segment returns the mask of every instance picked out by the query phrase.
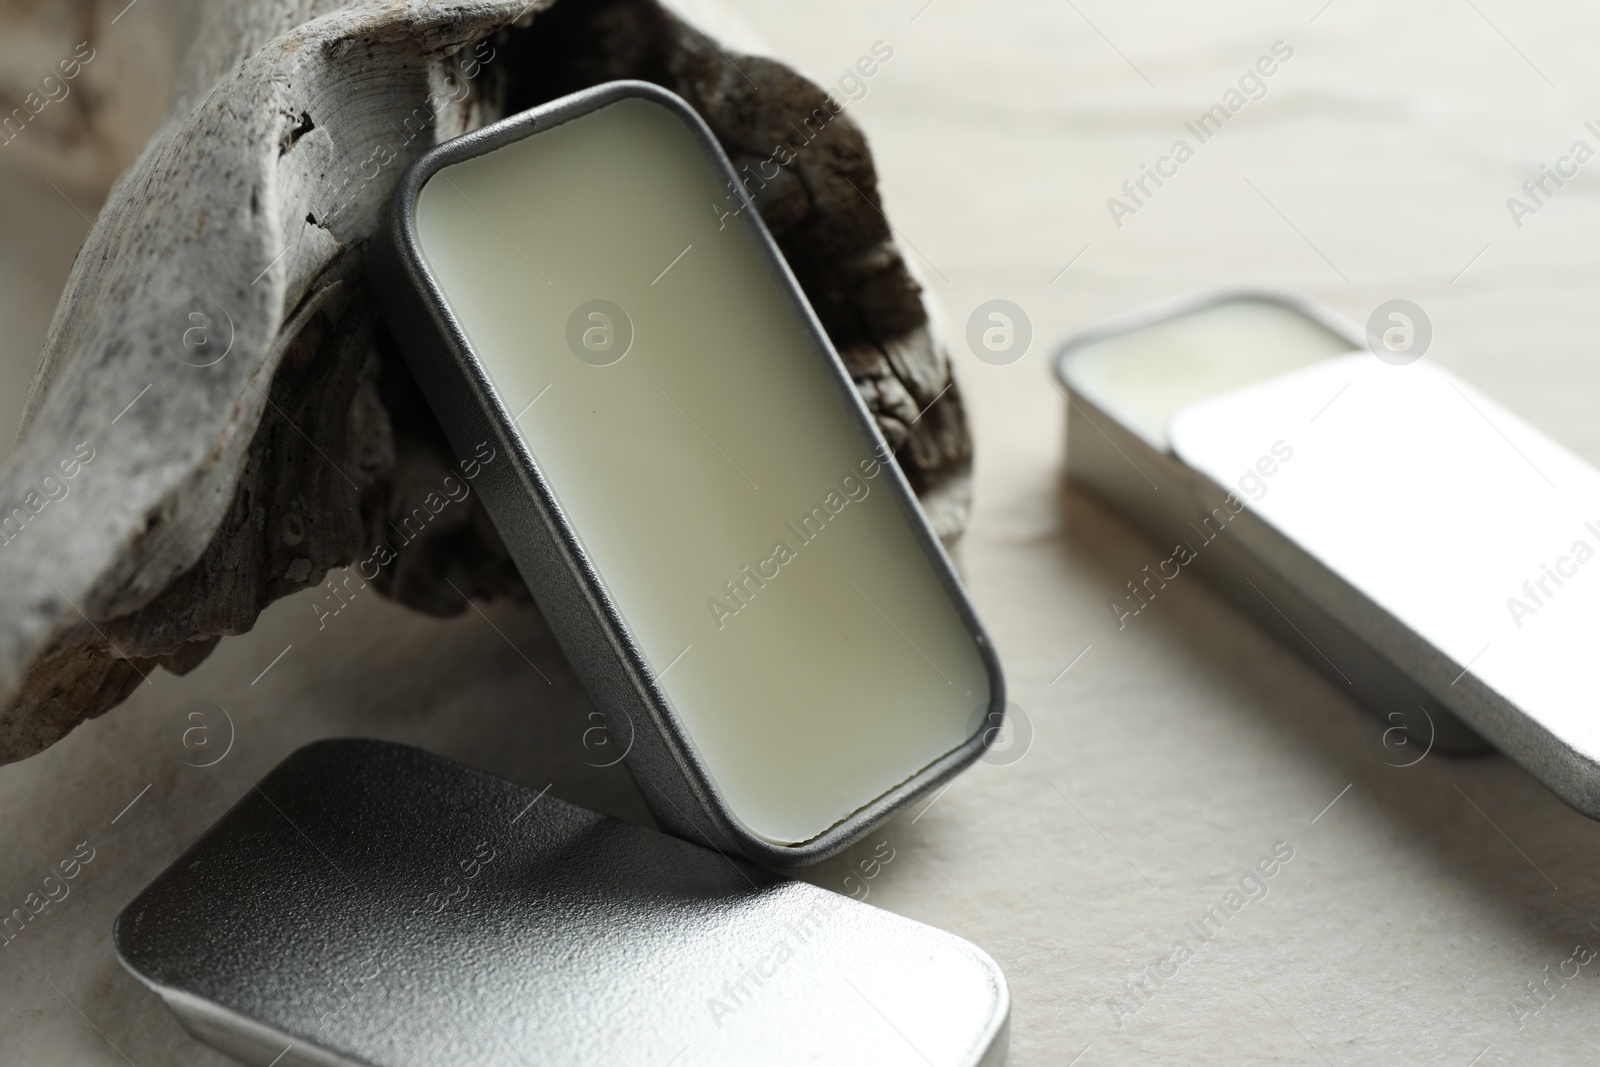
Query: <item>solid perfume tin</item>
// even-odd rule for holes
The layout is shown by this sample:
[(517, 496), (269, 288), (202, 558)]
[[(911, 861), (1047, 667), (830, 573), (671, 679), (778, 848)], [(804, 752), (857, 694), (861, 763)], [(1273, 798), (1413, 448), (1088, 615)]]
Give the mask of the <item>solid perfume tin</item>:
[(1373, 336), (1304, 300), (1270, 292), (1227, 290), (1173, 301), (1087, 331), (1064, 344), (1054, 368), (1068, 395), (1068, 474), (1165, 549), (1108, 607), (1120, 627), (1158, 606), (1162, 586), (1192, 568), (1334, 684), (1380, 716), (1394, 761), (1416, 762), (1433, 750), (1465, 752), (1496, 745), (1583, 814), (1600, 818), (1600, 718), (1594, 715), (1587, 666), (1600, 639), (1600, 473), (1493, 400), (1426, 360), (1398, 351), (1429, 326), (1409, 312), (1377, 317)]
[(370, 257), (374, 290), (409, 362), (458, 454), (491, 447), (508, 459), (483, 468), (482, 498), (557, 638), (600, 711), (660, 824), (675, 834), (775, 866), (810, 863), (843, 847), (980, 757), (1006, 706), (998, 659), (943, 550), (788, 266), (753, 207), (748, 177), (736, 173), (702, 120), (677, 96), (642, 82), (616, 82), (579, 93), (442, 144), (406, 172)]

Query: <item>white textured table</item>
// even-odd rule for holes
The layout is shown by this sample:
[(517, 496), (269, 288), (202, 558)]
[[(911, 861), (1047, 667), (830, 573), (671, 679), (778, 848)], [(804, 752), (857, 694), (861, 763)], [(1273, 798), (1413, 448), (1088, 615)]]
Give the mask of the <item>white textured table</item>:
[[(1360, 0), (1293, 5), (915, 0), (797, 4), (743, 0), (735, 5), (780, 53), (833, 82), (880, 38), (895, 50), (853, 110), (873, 137), (892, 217), (957, 329), (980, 301), (1003, 296), (1031, 313), (1035, 349), (1007, 368), (958, 359), (979, 442), (976, 512), (964, 569), (1036, 736), (1014, 766), (978, 765), (931, 806), (886, 828), (897, 858), (870, 884), (872, 902), (961, 934), (987, 949), (1009, 973), (1014, 998), (1013, 1065), (1198, 1062), (1502, 1064), (1593, 1060), (1600, 961), (1564, 966), (1580, 943), (1600, 945), (1600, 832), (1502, 758), (1428, 759), (1401, 771), (1374, 722), (1192, 579), (1174, 583), (1136, 624), (1118, 633), (1104, 603), (1158, 552), (1061, 480), (1062, 402), (1046, 378), (1049, 345), (1096, 318), (1209, 284), (1259, 282), (1303, 290), (1361, 322), (1380, 301), (1403, 296), (1424, 306), (1437, 329), (1433, 357), (1598, 463), (1600, 366), (1592, 357), (1600, 199), (1585, 172), (1515, 226), (1505, 201), (1580, 138), (1600, 149), (1583, 120), (1600, 116), (1592, 56), (1600, 13), (1486, 0), (1395, 6)], [(10, 910), (83, 840), (96, 850), (70, 894), (0, 953), (0, 1063), (203, 1064), (227, 1062), (191, 1042), (111, 957), (109, 925), (124, 903), (281, 756), (312, 738), (366, 734), (411, 742), (627, 818), (648, 818), (624, 773), (585, 766), (583, 702), (547, 637), (525, 616), (505, 609), (439, 624), (363, 594), (320, 632), (306, 597), (281, 602), (187, 679), (159, 674), (127, 704), (33, 760), (0, 770), (0, 910)], [(3, 191), (5, 414), (43, 336), (44, 312), (83, 224), (54, 195), (9, 183)], [(1105, 205), (1279, 39), (1294, 48), (1266, 88), (1117, 228)], [(204, 771), (181, 762), (175, 709), (198, 698), (226, 707), (238, 731), (228, 758)], [(1208, 944), (1188, 929), (1280, 840), (1294, 855)], [(841, 889), (853, 858), (848, 854), (805, 875)], [(1160, 970), (1179, 939), (1196, 947), (1193, 957)], [(54, 245), (18, 237), (23, 225), (57, 234)]]

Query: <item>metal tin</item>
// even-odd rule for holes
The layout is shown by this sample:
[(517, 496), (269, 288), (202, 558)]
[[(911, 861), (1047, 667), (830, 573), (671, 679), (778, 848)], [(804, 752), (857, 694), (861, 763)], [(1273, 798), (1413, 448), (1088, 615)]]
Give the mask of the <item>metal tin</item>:
[[(1404, 731), (1418, 751), (1481, 752), (1489, 746), (1468, 722), (1482, 722), (1472, 711), (1467, 689), (1438, 684), (1437, 671), (1421, 677), (1413, 665), (1396, 659), (1384, 616), (1368, 591), (1344, 588), (1332, 595), (1326, 591), (1341, 585), (1316, 558), (1247, 508), (1231, 523), (1228, 535), (1207, 544), (1190, 566), (1237, 608), (1396, 731)], [(1074, 360), (1091, 343), (1233, 302), (1254, 301), (1288, 309), (1344, 341), (1352, 351), (1366, 349), (1365, 332), (1330, 311), (1299, 297), (1267, 290), (1212, 291), (1176, 299), (1110, 321), (1071, 337), (1058, 351), (1053, 368), (1068, 398), (1067, 451), (1069, 476), (1124, 517), (1158, 546), (1194, 542), (1196, 529), (1227, 490), (1186, 463), (1163, 441), (1154, 440), (1087, 389)]]
[(872, 1063), (997, 1067), (1005, 1059), (1010, 1001), (1004, 977), (986, 953), (952, 935), (644, 828), (611, 819), (410, 747), (365, 739), (316, 742), (290, 755), (136, 898), (117, 919), (113, 943), (124, 966), (159, 995), (190, 1034), (249, 1064), (385, 1067), (525, 1067), (529, 1064), (688, 1065)]
[[(967, 741), (815, 837), (795, 845), (776, 844), (748, 831), (730, 811), (582, 543), (521, 435), (506, 401), (498, 394), (423, 257), (413, 212), (424, 183), (443, 167), (476, 157), (627, 97), (645, 98), (679, 116), (711, 165), (746, 206), (754, 208), (748, 192), (703, 120), (679, 97), (644, 82), (612, 82), (553, 102), (444, 143), (425, 154), (404, 175), (368, 256), (376, 296), (455, 450), (466, 456), (479, 441), (491, 440), (510, 461), (487, 467), (477, 483), (487, 508), (556, 637), (597, 707), (635, 737), (625, 762), (660, 824), (674, 834), (775, 866), (813, 863), (844, 848), (909, 803), (945, 782), (981, 756), (1004, 713), (1005, 697), (999, 661), (938, 539), (897, 465), (885, 462), (886, 483), (979, 651), (991, 683), (988, 707), (976, 709)], [(730, 219), (755, 243), (828, 372), (869, 453), (891, 454), (785, 260), (755, 210), (741, 210)]]

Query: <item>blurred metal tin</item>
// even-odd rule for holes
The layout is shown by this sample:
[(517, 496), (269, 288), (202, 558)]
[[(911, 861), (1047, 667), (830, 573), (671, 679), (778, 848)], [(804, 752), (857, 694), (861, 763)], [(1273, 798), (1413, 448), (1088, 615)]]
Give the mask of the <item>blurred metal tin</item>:
[(727, 806), (586, 551), (450, 308), (421, 251), (413, 211), (423, 186), (439, 169), (487, 153), (627, 97), (644, 98), (680, 117), (707, 160), (748, 207), (729, 220), (755, 244), (838, 387), (838, 396), (876, 455), (892, 454), (745, 187), (703, 119), (678, 96), (646, 82), (617, 81), (579, 92), (443, 143), (419, 158), (404, 175), (368, 254), (373, 290), (457, 454), (468, 455), (479, 441), (491, 440), (511, 461), (486, 468), (478, 484), (490, 514), (567, 657), (600, 711), (628, 726), (635, 740), (625, 762), (660, 825), (676, 835), (774, 866), (796, 866), (816, 862), (848, 846), (902, 808), (941, 785), (982, 756), (1007, 706), (1000, 664), (973, 606), (897, 463), (884, 463), (887, 486), (986, 663), (991, 691), (988, 709), (976, 708), (969, 740), (810, 840), (792, 845), (776, 844), (746, 830)]
[(117, 919), (113, 942), (124, 966), (159, 995), (190, 1034), (247, 1064), (430, 1067), (605, 1064), (609, 1067), (871, 1063), (950, 1067), (996, 1067), (1005, 1060), (1010, 1000), (1003, 974), (987, 954), (953, 935), (651, 830), (617, 821), (410, 747), (364, 739), (316, 742), (291, 754), (135, 899)]
[[(1418, 751), (1483, 752), (1491, 746), (1462, 718), (1467, 691), (1428, 685), (1409, 662), (1397, 662), (1379, 633), (1382, 610), (1364, 590), (1346, 588), (1338, 598), (1322, 595), (1332, 585), (1321, 562), (1246, 507), (1230, 524), (1227, 536), (1208, 542), (1189, 565), (1232, 604), (1395, 731), (1404, 731)], [(1159, 546), (1188, 543), (1227, 489), (1187, 464), (1164, 441), (1155, 441), (1086, 389), (1076, 359), (1090, 344), (1230, 303), (1257, 302), (1285, 309), (1348, 343), (1349, 351), (1366, 350), (1365, 331), (1329, 310), (1296, 295), (1261, 289), (1226, 289), (1181, 297), (1114, 319), (1072, 336), (1058, 350), (1053, 367), (1068, 396), (1067, 455), (1069, 476), (1116, 511)]]

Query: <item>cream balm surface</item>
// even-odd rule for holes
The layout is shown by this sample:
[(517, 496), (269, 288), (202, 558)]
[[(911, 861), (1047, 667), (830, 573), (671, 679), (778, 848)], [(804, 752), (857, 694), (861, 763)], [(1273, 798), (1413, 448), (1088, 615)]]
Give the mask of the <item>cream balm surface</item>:
[(1292, 307), (1270, 300), (1235, 299), (1210, 305), (1133, 330), (1119, 331), (1081, 345), (1073, 355), (1075, 384), (1104, 407), (1115, 410), (1153, 445), (1166, 448), (1170, 420), (1186, 406), (1277, 375), (1302, 368), (1351, 350), (1351, 342)]
[(992, 690), (984, 652), (892, 490), (897, 473), (850, 406), (860, 403), (820, 356), (803, 317), (736, 213), (742, 208), (679, 115), (649, 98), (625, 96), (551, 128), (438, 170), (416, 199), (415, 223), (422, 254), (497, 394), (732, 816), (760, 839), (785, 846), (810, 840), (969, 741), (983, 725)]

